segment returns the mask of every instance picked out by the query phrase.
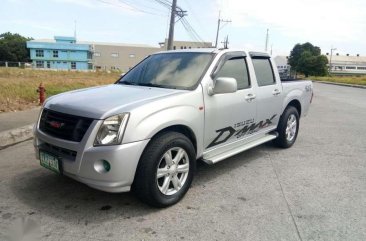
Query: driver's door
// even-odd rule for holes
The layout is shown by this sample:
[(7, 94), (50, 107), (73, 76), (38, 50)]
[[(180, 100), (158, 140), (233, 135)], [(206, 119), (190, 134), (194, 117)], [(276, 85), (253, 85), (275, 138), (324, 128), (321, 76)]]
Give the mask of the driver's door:
[(205, 94), (205, 134), (204, 143), (206, 152), (212, 150), (216, 149), (233, 142), (245, 139), (248, 135), (248, 131), (246, 131), (245, 126), (256, 122), (256, 98), (253, 87), (251, 85), (246, 58), (246, 54), (243, 52), (232, 52), (222, 56), (212, 77), (214, 84), (217, 77), (228, 77), (235, 78), (237, 81), (238, 90), (234, 93), (217, 94), (211, 95)]

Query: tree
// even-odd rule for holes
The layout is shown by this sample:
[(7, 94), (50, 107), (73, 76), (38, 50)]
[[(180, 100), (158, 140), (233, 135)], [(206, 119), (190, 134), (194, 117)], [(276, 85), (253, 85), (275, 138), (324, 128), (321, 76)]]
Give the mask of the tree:
[(303, 44), (296, 44), (292, 50), (290, 54), (289, 60), (289, 64), (294, 71), (302, 73), (307, 77), (311, 75), (323, 76), (327, 74), (327, 68), (328, 60), (325, 55), (321, 55), (321, 51), (319, 47), (315, 46), (308, 42)]
[(19, 62), (27, 62), (30, 60), (29, 57), (29, 51), (26, 47), (26, 41), (32, 40), (32, 38), (27, 38), (22, 36), (18, 34), (13, 34), (9, 32), (5, 32), (7, 33), (0, 34), (0, 61)]

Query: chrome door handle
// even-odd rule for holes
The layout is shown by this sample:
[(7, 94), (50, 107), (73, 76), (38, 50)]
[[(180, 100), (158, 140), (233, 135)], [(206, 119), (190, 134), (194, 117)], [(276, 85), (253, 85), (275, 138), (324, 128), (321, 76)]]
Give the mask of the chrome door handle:
[(256, 98), (256, 95), (254, 94), (249, 94), (245, 96), (245, 99), (249, 102)]
[(275, 96), (280, 94), (282, 92), (278, 89), (276, 89), (272, 92), (273, 96), (274, 94)]

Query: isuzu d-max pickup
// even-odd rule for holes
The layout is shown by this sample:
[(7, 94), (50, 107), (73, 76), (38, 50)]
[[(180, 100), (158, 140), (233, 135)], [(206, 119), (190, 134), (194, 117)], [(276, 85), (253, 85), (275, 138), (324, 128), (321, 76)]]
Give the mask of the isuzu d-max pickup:
[(182, 198), (190, 187), (195, 170), (196, 160), (202, 160), (209, 164), (214, 164), (229, 157), (269, 141), (282, 148), (287, 148), (293, 145), (297, 137), (301, 117), (307, 114), (313, 95), (312, 81), (298, 81), (282, 83), (273, 59), (266, 53), (227, 49), (197, 49), (161, 52), (149, 56), (124, 75), (114, 84), (66, 92), (49, 98), (43, 106), (37, 123), (34, 129), (34, 143), (36, 156), (42, 166), (77, 180), (93, 188), (109, 192), (124, 192), (133, 190), (141, 200), (153, 206), (164, 207), (174, 204)]

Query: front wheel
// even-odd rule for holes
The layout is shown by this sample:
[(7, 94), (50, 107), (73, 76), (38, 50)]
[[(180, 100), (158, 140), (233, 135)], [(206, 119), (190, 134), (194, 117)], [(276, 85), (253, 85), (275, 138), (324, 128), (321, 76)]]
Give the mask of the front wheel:
[(279, 134), (278, 138), (274, 140), (274, 144), (280, 147), (285, 148), (289, 148), (295, 143), (297, 136), (299, 128), (299, 116), (298, 112), (296, 108), (292, 106), (288, 106), (285, 110), (280, 119), (277, 130)]
[(177, 203), (185, 194), (188, 190), (192, 182), (195, 169), (196, 159), (195, 150), (190, 140), (183, 134), (175, 132), (168, 132), (159, 135), (151, 140), (149, 144), (146, 148), (141, 158), (134, 180), (133, 189), (137, 196), (144, 202), (150, 205), (158, 207), (166, 207)]

